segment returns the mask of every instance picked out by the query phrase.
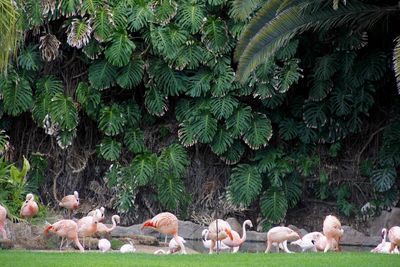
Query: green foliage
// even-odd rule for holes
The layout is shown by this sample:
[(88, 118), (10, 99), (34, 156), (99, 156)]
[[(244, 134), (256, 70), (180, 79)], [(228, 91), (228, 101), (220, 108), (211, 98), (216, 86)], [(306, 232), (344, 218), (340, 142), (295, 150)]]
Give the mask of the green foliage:
[(99, 60), (90, 65), (89, 70), (89, 80), (92, 86), (97, 89), (101, 90), (106, 89), (113, 85), (115, 81), (115, 79), (117, 75), (117, 69), (109, 63), (104, 60)]
[(103, 107), (100, 111), (99, 122), (99, 129), (103, 131), (106, 135), (111, 136), (113, 136), (119, 134), (123, 129), (123, 127), (126, 121), (121, 109), (117, 104), (113, 104), (111, 107), (107, 106)]
[(26, 111), (31, 107), (32, 103), (32, 90), (30, 85), (28, 81), (25, 77), (16, 75), (11, 75), (7, 77), (7, 80), (2, 83), (1, 89), (3, 94), (4, 100), (4, 111), (13, 116), (16, 116)]
[(375, 188), (378, 192), (383, 192), (389, 190), (394, 184), (396, 180), (397, 176), (396, 170), (394, 168), (388, 167), (389, 168), (377, 169), (371, 172), (371, 181)]
[(40, 69), (41, 65), (41, 61), (40, 56), (38, 49), (38, 46), (32, 45), (31, 46), (25, 47), (22, 49), (18, 57), (18, 65), (22, 67), (23, 69), (28, 70), (36, 71)]
[(127, 33), (125, 29), (118, 29), (108, 38), (109, 44), (104, 53), (107, 60), (112, 64), (119, 67), (123, 67), (129, 63), (133, 52), (136, 46), (129, 38)]
[(99, 146), (99, 150), (102, 157), (107, 160), (114, 161), (118, 159), (120, 155), (121, 149), (121, 143), (109, 137), (105, 137), (102, 141)]
[(233, 203), (238, 204), (243, 204), (248, 207), (258, 196), (261, 190), (261, 175), (256, 167), (247, 164), (239, 165), (233, 169), (230, 179), (228, 189), (232, 198)]
[(260, 200), (260, 205), (262, 213), (268, 220), (274, 223), (279, 223), (283, 219), (286, 214), (288, 208), (288, 204), (287, 199), (283, 191), (275, 188), (269, 188), (263, 195)]
[(142, 131), (138, 128), (134, 129), (130, 129), (124, 133), (124, 142), (128, 148), (128, 149), (134, 153), (140, 153), (145, 151), (146, 149), (144, 142), (144, 135)]
[(51, 100), (50, 107), (50, 111), (52, 119), (59, 125), (62, 130), (66, 130), (70, 131), (75, 129), (78, 123), (78, 114), (76, 106), (71, 97), (63, 95), (62, 93), (56, 93)]

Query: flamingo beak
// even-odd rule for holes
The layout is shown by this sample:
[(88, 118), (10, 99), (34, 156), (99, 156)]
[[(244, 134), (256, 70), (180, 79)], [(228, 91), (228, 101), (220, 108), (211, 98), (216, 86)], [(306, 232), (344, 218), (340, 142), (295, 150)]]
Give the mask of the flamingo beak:
[(231, 240), (233, 240), (233, 236), (231, 230), (227, 229), (225, 231)]
[(154, 227), (154, 225), (150, 220), (148, 221), (147, 221), (142, 225), (141, 230), (142, 230), (147, 227)]

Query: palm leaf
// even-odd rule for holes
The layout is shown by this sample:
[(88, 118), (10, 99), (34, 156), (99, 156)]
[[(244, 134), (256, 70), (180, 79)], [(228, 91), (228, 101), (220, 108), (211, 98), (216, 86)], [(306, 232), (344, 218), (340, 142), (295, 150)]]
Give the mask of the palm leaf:
[(131, 89), (137, 86), (142, 80), (143, 75), (144, 71), (144, 64), (143, 60), (139, 58), (134, 58), (136, 59), (131, 59), (129, 63), (125, 67), (120, 70), (116, 79), (118, 85), (125, 89)]
[(400, 91), (400, 36), (398, 36), (395, 40), (395, 46), (393, 50), (393, 58), (392, 56), (393, 64), (393, 68), (397, 82), (397, 86), (399, 93)]
[(248, 207), (258, 196), (261, 190), (262, 185), (261, 176), (256, 167), (246, 164), (241, 164), (234, 168), (232, 171), (229, 181), (228, 189), (231, 197), (234, 204), (243, 204)]
[(134, 129), (130, 129), (124, 133), (124, 142), (127, 146), (129, 150), (136, 154), (140, 153), (145, 151), (146, 149), (144, 142), (144, 135), (142, 131), (138, 128)]
[(265, 193), (260, 200), (260, 205), (262, 214), (270, 221), (274, 223), (278, 223), (282, 221), (286, 214), (288, 207), (288, 203), (285, 195), (283, 191), (279, 189), (275, 188), (269, 188)]
[(109, 136), (113, 136), (118, 134), (123, 131), (123, 127), (126, 121), (121, 109), (117, 104), (113, 104), (110, 108), (110, 106), (106, 106), (100, 110), (99, 127), (99, 129)]
[(179, 69), (195, 69), (201, 65), (201, 63), (205, 61), (205, 58), (207, 54), (207, 51), (201, 46), (194, 43), (189, 43), (180, 47), (179, 51), (178, 51), (176, 59), (174, 63)]
[(114, 161), (118, 159), (120, 155), (121, 149), (121, 143), (120, 143), (113, 139), (109, 137), (107, 137), (103, 139), (99, 146), (99, 150), (102, 157), (107, 160), (112, 161)]
[(301, 182), (297, 177), (296, 175), (290, 175), (288, 179), (285, 181), (283, 186), (285, 191), (285, 195), (287, 196), (288, 202), (288, 208), (292, 208), (295, 207), (300, 200), (302, 196), (303, 190), (303, 186)]
[(32, 115), (34, 119), (38, 125), (43, 125), (43, 122), (46, 116), (47, 115), (48, 115), (50, 111), (51, 95), (38, 95), (35, 100), (32, 109)]
[(99, 60), (92, 63), (89, 68), (89, 80), (92, 86), (97, 89), (101, 90), (106, 89), (113, 85), (115, 81), (115, 79), (117, 75), (117, 69), (105, 60)]
[(78, 112), (76, 106), (71, 97), (65, 95), (61, 93), (56, 93), (51, 100), (50, 107), (50, 111), (52, 119), (59, 125), (62, 130), (71, 131), (75, 129), (78, 123)]
[(316, 101), (320, 101), (324, 99), (329, 93), (332, 89), (333, 88), (333, 84), (331, 80), (315, 80), (314, 78), (313, 83), (313, 84), (309, 92), (309, 98), (312, 100)]
[(120, 28), (115, 31), (108, 40), (110, 44), (106, 49), (104, 54), (107, 60), (112, 64), (119, 67), (122, 67), (128, 64), (131, 58), (133, 52), (136, 46), (133, 42), (129, 39), (128, 34), (125, 29)]
[(254, 11), (259, 5), (261, 1), (262, 0), (234, 0), (232, 4), (232, 6), (229, 12), (230, 16), (239, 21), (247, 20)]
[(7, 72), (7, 67), (9, 63), (9, 57), (16, 52), (17, 47), (17, 43), (20, 36), (17, 34), (18, 26), (18, 20), (19, 14), (12, 1), (3, 0), (1, 3), (1, 8), (0, 25), (2, 25), (0, 28), (0, 48), (1, 46), (0, 53), (0, 72)]
[(267, 145), (268, 142), (272, 136), (272, 127), (270, 119), (265, 116), (266, 115), (260, 114), (258, 114), (254, 116), (252, 121), (250, 122), (250, 126), (248, 130), (244, 133), (243, 139), (248, 146), (253, 149), (256, 150)]
[(88, 58), (93, 60), (98, 59), (102, 52), (103, 52), (104, 48), (96, 39), (92, 38), (91, 38), (89, 42), (82, 50), (84, 53)]

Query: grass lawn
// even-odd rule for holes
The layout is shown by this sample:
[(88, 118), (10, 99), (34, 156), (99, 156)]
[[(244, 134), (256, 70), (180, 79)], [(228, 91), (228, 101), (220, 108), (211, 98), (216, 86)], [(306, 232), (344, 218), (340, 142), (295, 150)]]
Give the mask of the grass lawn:
[(0, 250), (0, 267), (18, 267), (23, 266), (36, 267), (45, 267), (49, 266), (54, 267), (74, 266), (97, 267), (106, 266), (115, 267), (132, 266), (136, 267), (141, 266), (166, 266), (170, 267), (181, 266), (197, 267), (206, 266), (250, 266), (254, 267), (259, 266), (277, 267), (288, 266), (305, 266), (309, 267), (316, 266), (349, 266), (353, 267), (358, 266), (365, 266), (370, 267), (377, 266), (400, 266), (400, 255), (389, 255), (366, 253), (330, 253), (326, 254), (320, 253), (316, 254), (308, 253), (283, 254), (245, 253), (213, 255), (204, 254), (182, 255), (162, 255), (140, 254), (135, 253), (127, 254), (121, 254), (116, 252), (110, 253), (87, 252), (83, 253), (75, 252), (64, 253), (52, 252), (12, 251)]

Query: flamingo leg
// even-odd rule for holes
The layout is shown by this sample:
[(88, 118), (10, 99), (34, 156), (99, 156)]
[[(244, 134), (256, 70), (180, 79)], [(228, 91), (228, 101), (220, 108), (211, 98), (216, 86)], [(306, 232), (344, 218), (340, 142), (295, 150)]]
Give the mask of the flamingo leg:
[(175, 234), (173, 238), (174, 238), (174, 239), (180, 247), (181, 249), (181, 253), (183, 254), (187, 254), (185, 247), (182, 241), (179, 239), (177, 234)]
[(325, 247), (324, 252), (325, 254), (328, 250), (329, 252), (329, 250), (331, 247), (331, 240), (329, 239), (327, 239), (327, 243)]
[(2, 233), (3, 240), (7, 240), (8, 239), (6, 234), (6, 230), (5, 230), (4, 226), (0, 226), (0, 230)]
[(389, 248), (389, 253), (393, 253), (394, 248), (395, 250), (396, 244), (395, 243), (391, 243), (390, 250)]
[(59, 249), (61, 251), (62, 250), (62, 246), (64, 242), (64, 238), (66, 237), (62, 237)]
[(213, 240), (211, 240), (211, 245), (209, 250), (209, 254), (212, 254), (213, 253), (213, 249), (215, 246), (215, 241)]
[(265, 253), (269, 253), (271, 249), (272, 243), (272, 241), (268, 240), (267, 243), (267, 247), (265, 251)]
[(74, 242), (77, 246), (81, 252), (84, 252), (84, 248), (79, 241), (79, 240), (77, 237), (73, 240)]
[(287, 240), (286, 240), (281, 244), (283, 244), (283, 248), (286, 253), (294, 253), (290, 251), (287, 247)]

